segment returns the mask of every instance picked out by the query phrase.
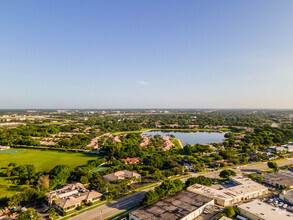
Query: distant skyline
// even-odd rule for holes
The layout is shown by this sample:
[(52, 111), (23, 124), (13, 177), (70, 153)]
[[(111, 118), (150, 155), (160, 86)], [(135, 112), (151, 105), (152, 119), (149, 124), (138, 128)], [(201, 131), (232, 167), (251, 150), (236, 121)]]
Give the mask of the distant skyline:
[(92, 109), (115, 108), (164, 108), (267, 109), (293, 109), (293, 0), (247, 0), (237, 1), (233, 0), (181, 1), (177, 0), (105, 1), (58, 0), (42, 1), (33, 0), (25, 1), (0, 1), (0, 109)]

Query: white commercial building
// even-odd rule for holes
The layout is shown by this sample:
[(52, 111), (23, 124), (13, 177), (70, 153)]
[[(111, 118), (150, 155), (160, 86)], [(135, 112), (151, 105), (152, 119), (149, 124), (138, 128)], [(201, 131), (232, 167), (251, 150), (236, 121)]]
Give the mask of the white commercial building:
[(287, 190), (289, 191), (284, 190), (280, 195), (279, 198), (288, 203), (293, 204), (293, 190)]
[(197, 184), (196, 184), (187, 188), (189, 189), (187, 190), (207, 196), (211, 198), (215, 199), (215, 203), (222, 206), (230, 206), (243, 201), (261, 196), (262, 196), (268, 193), (268, 188), (264, 187), (264, 186), (253, 181), (248, 178), (240, 176), (230, 178), (230, 181), (234, 183), (236, 185), (228, 188), (220, 187), (222, 188), (218, 189)]
[(293, 172), (287, 170), (283, 170), (275, 173), (262, 174), (261, 177), (263, 177), (263, 181), (268, 184), (272, 185), (278, 188), (292, 188), (293, 186)]
[(240, 215), (245, 217), (251, 220), (293, 220), (293, 213), (291, 213), (283, 209), (276, 207), (273, 206), (259, 200), (254, 200), (254, 201), (247, 203), (239, 205), (238, 206), (238, 207), (240, 211)]

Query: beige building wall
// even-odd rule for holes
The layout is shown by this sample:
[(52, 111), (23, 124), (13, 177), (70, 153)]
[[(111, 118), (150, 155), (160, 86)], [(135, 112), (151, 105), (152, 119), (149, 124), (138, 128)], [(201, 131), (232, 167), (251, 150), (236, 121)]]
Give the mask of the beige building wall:
[(260, 196), (265, 195), (268, 193), (268, 189), (262, 190), (263, 191), (254, 192), (249, 194), (239, 195), (236, 197), (232, 199), (231, 198), (225, 199), (224, 199), (217, 197), (213, 197), (204, 193), (199, 190), (197, 190), (187, 189), (189, 190), (196, 193), (215, 199), (215, 203), (222, 206), (231, 206), (240, 202), (243, 201), (255, 198)]
[(203, 213), (205, 207), (209, 205), (214, 205), (214, 200), (213, 200), (209, 202), (199, 208), (185, 217), (180, 220), (192, 220), (197, 217), (201, 214)]
[(245, 217), (251, 220), (267, 220), (270, 218), (261, 217), (253, 214), (245, 210), (242, 210), (239, 206), (240, 214), (240, 215)]
[(291, 195), (285, 194), (288, 192), (284, 191), (281, 195), (280, 193), (280, 199), (282, 199), (282, 200), (291, 204), (293, 204), (293, 197)]

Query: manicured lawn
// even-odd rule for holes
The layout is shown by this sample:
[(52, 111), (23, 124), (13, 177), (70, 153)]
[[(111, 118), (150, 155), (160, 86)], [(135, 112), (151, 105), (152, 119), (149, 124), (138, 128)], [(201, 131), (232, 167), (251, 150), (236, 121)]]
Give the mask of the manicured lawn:
[[(177, 149), (181, 149), (181, 146), (179, 142), (180, 141), (182, 141), (174, 138), (171, 138), (171, 142), (173, 143), (175, 148)], [(182, 143), (183, 142), (181, 142), (181, 143)]]
[(75, 167), (86, 164), (88, 161), (97, 159), (97, 158), (101, 157), (95, 154), (88, 154), (68, 152), (62, 152), (49, 150), (27, 149), (20, 149), (14, 148), (16, 149), (11, 149), (3, 151), (0, 151), (0, 169), (0, 187), (0, 198), (4, 196), (10, 196), (22, 190), (28, 186), (24, 186), (16, 185), (11, 182), (12, 177), (5, 177), (1, 176), (3, 168), (7, 167), (10, 162), (14, 162), (18, 164), (32, 164), (36, 166), (37, 171), (48, 171), (53, 168), (57, 165), (68, 165), (74, 168)]
[(36, 169), (39, 171), (47, 171), (53, 168), (57, 165), (68, 165), (74, 167), (85, 164), (89, 161), (99, 158), (99, 156), (95, 154), (88, 154), (69, 152), (62, 152), (51, 150), (26, 149), (20, 149), (14, 148), (16, 149), (11, 149), (3, 151), (0, 151), (0, 167), (6, 167), (10, 162), (14, 162), (18, 164), (31, 164), (35, 165)]
[(199, 174), (203, 174), (210, 173), (212, 171), (205, 169), (207, 170), (205, 170), (201, 172), (199, 172)]
[(247, 166), (252, 166), (262, 164), (265, 162), (255, 162), (253, 163), (247, 164)]
[(288, 159), (286, 158), (279, 158), (271, 160), (271, 161), (277, 162), (282, 161), (286, 161)]
[(19, 185), (13, 184), (11, 181), (15, 178), (13, 177), (0, 177), (0, 198), (6, 196), (11, 196), (17, 193), (22, 191), (31, 186), (23, 185)]
[(93, 173), (96, 172), (106, 171), (108, 168), (102, 166), (98, 166), (100, 167), (97, 167), (90, 171)]

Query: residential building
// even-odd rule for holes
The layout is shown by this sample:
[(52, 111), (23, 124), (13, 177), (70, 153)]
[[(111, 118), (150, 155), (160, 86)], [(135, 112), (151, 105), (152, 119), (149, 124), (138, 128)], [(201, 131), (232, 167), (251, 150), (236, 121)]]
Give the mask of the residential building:
[(10, 146), (0, 146), (0, 152), (2, 150), (6, 150), (10, 149)]
[(266, 148), (266, 151), (277, 153), (288, 153), (286, 152), (290, 153), (293, 152), (293, 142), (290, 142), (281, 146), (273, 146)]
[(138, 179), (141, 178), (141, 175), (137, 173), (131, 171), (125, 170), (121, 170), (123, 171), (118, 171), (114, 173), (108, 174), (103, 176), (103, 179), (108, 182), (118, 180), (122, 180), (126, 178), (134, 178)]
[(121, 142), (121, 140), (120, 136), (116, 135), (118, 136), (114, 136), (112, 139), (113, 142)]
[(139, 159), (137, 158), (131, 158), (127, 157), (126, 159), (122, 159), (122, 161), (123, 161), (127, 164), (135, 164), (139, 162)]
[(263, 177), (263, 181), (268, 184), (269, 184), (278, 188), (292, 188), (293, 186), (293, 172), (286, 170), (283, 171), (283, 170), (276, 173), (272, 173), (259, 175), (259, 176)]
[(275, 152), (278, 153), (286, 153), (287, 152), (287, 148), (283, 146), (278, 146), (275, 148)]
[(214, 161), (214, 164), (218, 166), (221, 166), (219, 165), (223, 164), (227, 166), (233, 165), (232, 164), (232, 162), (230, 160), (226, 159), (220, 159), (222, 160), (218, 160)]
[(163, 138), (162, 136), (163, 144), (162, 146), (164, 151), (170, 150), (174, 145), (171, 140), (169, 136), (164, 136)]
[(282, 145), (285, 149), (286, 147), (287, 152), (291, 153), (292, 151), (293, 153), (293, 142), (290, 142), (284, 145)]
[(210, 205), (214, 205), (214, 200), (208, 197), (199, 194), (193, 193), (184, 190), (171, 195), (170, 195), (155, 202), (131, 212), (129, 215), (129, 220), (162, 220), (160, 219), (169, 220), (191, 220), (195, 218), (201, 214), (206, 206)]
[(189, 170), (190, 171), (195, 172), (194, 165), (196, 165), (192, 163), (181, 159), (180, 160), (176, 160), (176, 162), (182, 166), (184, 168)]
[(204, 186), (202, 185), (196, 184), (192, 186), (188, 187), (188, 190), (192, 192), (198, 193), (209, 197), (215, 199), (215, 203), (222, 206), (230, 206), (243, 201), (258, 197), (264, 195), (268, 193), (268, 188), (264, 187), (264, 186), (253, 181), (248, 178), (240, 176), (235, 177), (229, 179), (235, 185), (227, 188), (223, 187), (216, 188)]
[(72, 210), (81, 205), (82, 205), (83, 202), (87, 203), (91, 202), (98, 201), (102, 195), (102, 194), (94, 190), (89, 190), (85, 188), (83, 184), (79, 183), (76, 183), (72, 184), (67, 184), (61, 188), (51, 191), (45, 194), (48, 196), (48, 201), (49, 205), (63, 211), (68, 211)]
[(245, 217), (251, 220), (292, 220), (293, 218), (293, 214), (283, 209), (269, 205), (270, 204), (261, 201), (257, 199), (245, 204), (238, 205), (238, 207), (240, 211), (240, 215)]
[(271, 147), (267, 147), (266, 150), (267, 151), (272, 153), (276, 152), (275, 151), (276, 146), (269, 146)]
[(140, 144), (141, 148), (142, 147), (148, 146), (151, 142), (149, 138), (150, 137), (145, 136), (147, 135), (142, 135), (142, 140)]
[(293, 190), (287, 190), (289, 191), (284, 190), (280, 195), (279, 197), (284, 201), (293, 205)]

